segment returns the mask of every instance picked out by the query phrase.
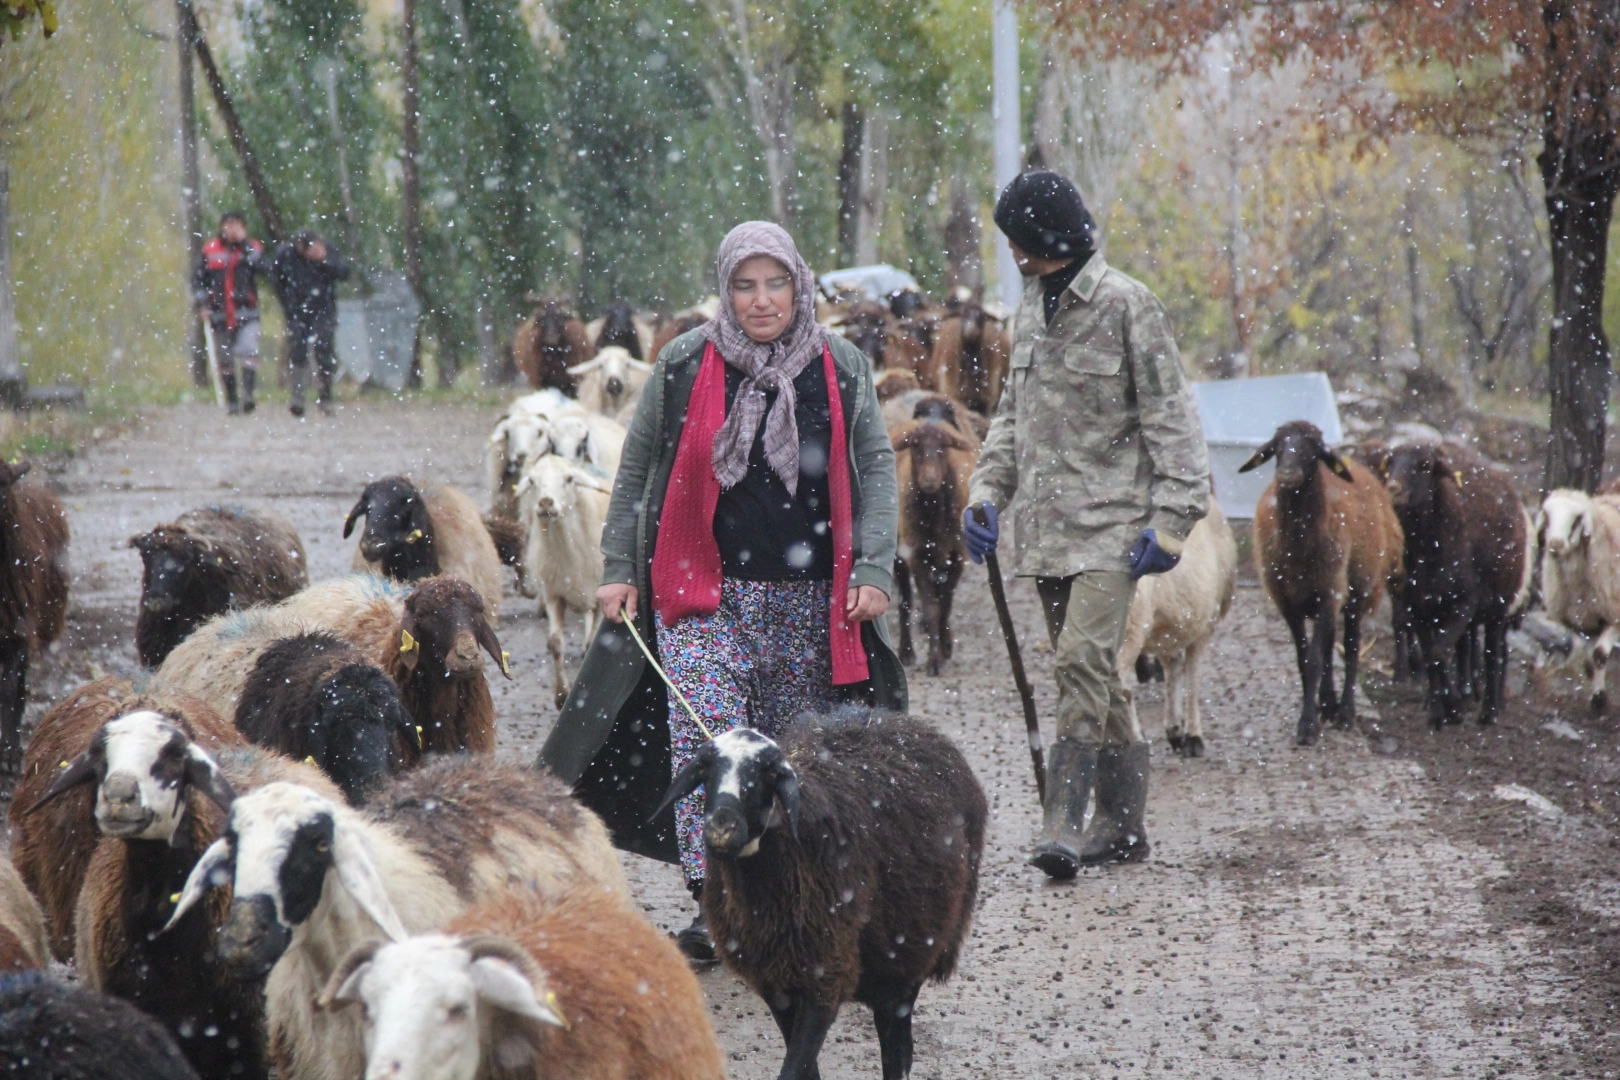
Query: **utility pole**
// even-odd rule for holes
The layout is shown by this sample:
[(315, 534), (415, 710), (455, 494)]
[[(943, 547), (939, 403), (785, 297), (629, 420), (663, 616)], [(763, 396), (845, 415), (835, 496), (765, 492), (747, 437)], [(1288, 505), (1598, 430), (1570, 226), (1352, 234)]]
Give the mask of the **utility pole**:
[[(1021, 155), (1020, 150), (1021, 136), (1017, 14), (1013, 0), (995, 0), (992, 17), (993, 77), (994, 175), (997, 195), (1020, 171)], [(1022, 282), (1005, 237), (997, 230), (995, 235), (1000, 299), (1004, 305), (1016, 309), (1022, 294)]]
[[(203, 241), (193, 57), (195, 45), (192, 37), (193, 19), (188, 0), (176, 0), (178, 57), (180, 133), (182, 160), (182, 195), (183, 221), (187, 244), (188, 259), (185, 269), (185, 294), (189, 302), (192, 290), (191, 273), (201, 257)], [(190, 327), (188, 345), (190, 369), (194, 387), (206, 387), (209, 382), (206, 348), (201, 322), (195, 318), (187, 318)]]

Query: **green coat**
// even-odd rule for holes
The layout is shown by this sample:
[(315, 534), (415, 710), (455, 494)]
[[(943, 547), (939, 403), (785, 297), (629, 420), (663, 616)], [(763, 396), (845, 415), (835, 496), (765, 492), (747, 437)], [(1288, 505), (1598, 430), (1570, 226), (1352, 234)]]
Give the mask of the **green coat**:
[[(620, 848), (664, 861), (678, 862), (673, 812), (652, 818), (672, 778), (666, 690), (623, 624), (604, 622), (588, 649), (576, 682), (539, 756), (539, 764), (573, 786), (576, 796), (603, 818)], [(672, 341), (660, 354), (649, 377), (626, 440), (602, 537), (605, 565), (603, 583), (630, 583), (638, 588), (637, 630), (655, 650), (650, 578), (658, 526), (690, 396), (707, 342), (699, 330)], [(868, 358), (843, 338), (830, 338), (844, 418), (851, 475), (853, 556), (850, 586), (872, 585), (891, 595), (899, 507), (893, 453), (884, 427)], [(907, 710), (906, 674), (889, 646), (882, 619), (861, 626), (871, 677), (867, 683), (838, 689), (846, 696), (886, 710)]]

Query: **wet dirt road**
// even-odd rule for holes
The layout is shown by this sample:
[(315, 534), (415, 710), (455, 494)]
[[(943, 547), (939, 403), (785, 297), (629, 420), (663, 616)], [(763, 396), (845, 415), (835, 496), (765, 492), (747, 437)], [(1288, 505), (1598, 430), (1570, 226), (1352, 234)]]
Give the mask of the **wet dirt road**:
[[(1286, 632), (1259, 590), (1243, 586), (1202, 670), (1207, 759), (1181, 762), (1156, 741), (1148, 820), (1155, 856), (1147, 865), (1085, 872), (1075, 883), (1052, 887), (1022, 861), (1037, 818), (1022, 720), (981, 568), (970, 567), (958, 596), (956, 660), (940, 678), (913, 673), (912, 708), (960, 742), (990, 796), (993, 814), (975, 931), (954, 982), (924, 990), (917, 1012), (916, 1077), (1478, 1077), (1605, 1076), (1616, 1061), (1592, 994), (1615, 976), (1590, 970), (1586, 941), (1560, 922), (1498, 900), (1504, 884), (1519, 880), (1522, 849), (1610, 851), (1606, 826), (1574, 805), (1557, 820), (1489, 798), (1497, 777), (1459, 765), (1478, 733), (1427, 734), (1413, 708), (1383, 703), (1363, 716), (1378, 732), (1331, 733), (1308, 751), (1290, 745), (1297, 693)], [(52, 471), (72, 518), (74, 580), (69, 635), (36, 671), (31, 716), (93, 674), (131, 670), (140, 563), (127, 538), (193, 507), (221, 501), (274, 508), (302, 533), (315, 579), (346, 573), (352, 545), (341, 540), (342, 519), (366, 481), (395, 471), (460, 484), (481, 500), (482, 447), (496, 410), (383, 402), (344, 407), (338, 419), (295, 422), (278, 409), (233, 421), (202, 405), (149, 411), (138, 425)], [(495, 684), (502, 755), (529, 761), (554, 720), (543, 618), (509, 584), (497, 627), (517, 679)], [(732, 976), (718, 969), (701, 976), (733, 1077), (775, 1077), (781, 1042), (765, 1008)], [(1620, 885), (1600, 879), (1601, 858), (1562, 876), (1552, 855), (1536, 880), (1567, 909), (1611, 936)], [(840, 1017), (821, 1058), (826, 1077), (879, 1076), (869, 1015), (857, 1006)], [(676, 869), (626, 856), (633, 886), (654, 923), (674, 930), (691, 917)], [(1052, 715), (1051, 656), (1039, 641), (1033, 586), (1017, 581), (1011, 591), (1043, 717)], [(1146, 731), (1160, 737), (1157, 686), (1138, 691)], [(570, 623), (571, 662), (581, 655), (579, 622)]]

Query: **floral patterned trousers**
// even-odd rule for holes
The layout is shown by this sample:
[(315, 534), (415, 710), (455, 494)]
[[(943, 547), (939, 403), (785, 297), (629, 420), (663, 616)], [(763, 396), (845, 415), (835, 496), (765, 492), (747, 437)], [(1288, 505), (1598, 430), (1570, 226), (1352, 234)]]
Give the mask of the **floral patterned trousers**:
[[(670, 626), (657, 625), (658, 648), (667, 673), (714, 735), (745, 725), (773, 738), (799, 713), (822, 710), (834, 704), (829, 636), (831, 582), (827, 581), (752, 581), (724, 578), (718, 610), (712, 615), (687, 617)], [(703, 790), (677, 802), (676, 815), (682, 870), (689, 886), (703, 881), (705, 873), (702, 834)], [(670, 722), (673, 773), (678, 774), (707, 740), (671, 693)]]

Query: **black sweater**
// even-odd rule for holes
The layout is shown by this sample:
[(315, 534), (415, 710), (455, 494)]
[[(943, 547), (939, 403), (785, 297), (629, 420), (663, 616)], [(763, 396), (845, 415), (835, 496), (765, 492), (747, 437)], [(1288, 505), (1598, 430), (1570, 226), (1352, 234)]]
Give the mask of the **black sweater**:
[[(794, 381), (799, 442), (799, 480), (796, 495), (791, 495), (764, 458), (764, 417), (750, 451), (747, 474), (735, 487), (721, 492), (715, 512), (714, 533), (721, 557), (723, 577), (755, 581), (803, 580), (816, 581), (832, 579), (833, 557), (828, 469), (831, 445), (831, 416), (824, 365), (813, 359)], [(726, 403), (728, 416), (744, 377), (740, 371), (726, 364)], [(769, 394), (766, 416), (776, 395)]]

